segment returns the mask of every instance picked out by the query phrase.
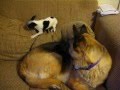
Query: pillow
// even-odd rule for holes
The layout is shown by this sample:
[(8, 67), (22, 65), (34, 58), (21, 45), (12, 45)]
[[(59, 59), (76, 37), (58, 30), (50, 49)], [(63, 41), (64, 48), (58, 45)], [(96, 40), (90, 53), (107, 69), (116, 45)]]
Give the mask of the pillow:
[(23, 22), (20, 21), (15, 19), (10, 19), (0, 15), (0, 60), (19, 60), (21, 58), (29, 51), (32, 44), (34, 40), (35, 39), (31, 39), (31, 37), (30, 39), (31, 33), (23, 28), (23, 24), (24, 26)]

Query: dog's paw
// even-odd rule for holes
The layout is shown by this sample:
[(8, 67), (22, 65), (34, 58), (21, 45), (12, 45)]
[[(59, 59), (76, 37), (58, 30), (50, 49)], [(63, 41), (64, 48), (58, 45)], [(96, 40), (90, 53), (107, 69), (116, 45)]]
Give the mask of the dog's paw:
[(56, 85), (53, 85), (48, 89), (53, 90), (61, 90), (61, 88), (60, 87)]

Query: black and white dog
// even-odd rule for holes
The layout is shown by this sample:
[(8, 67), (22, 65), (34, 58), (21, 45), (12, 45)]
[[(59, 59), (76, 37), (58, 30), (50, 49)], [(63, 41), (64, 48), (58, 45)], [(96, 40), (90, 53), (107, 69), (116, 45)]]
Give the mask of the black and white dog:
[(43, 19), (39, 20), (35, 20), (36, 16), (34, 16), (30, 19), (31, 20), (27, 22), (27, 27), (30, 29), (36, 30), (38, 32), (36, 34), (31, 36), (31, 38), (35, 38), (37, 36), (41, 34), (43, 34), (43, 32), (47, 31), (47, 33), (50, 29), (50, 32), (55, 32), (56, 30), (56, 26), (58, 22), (56, 18), (54, 17), (50, 17)]

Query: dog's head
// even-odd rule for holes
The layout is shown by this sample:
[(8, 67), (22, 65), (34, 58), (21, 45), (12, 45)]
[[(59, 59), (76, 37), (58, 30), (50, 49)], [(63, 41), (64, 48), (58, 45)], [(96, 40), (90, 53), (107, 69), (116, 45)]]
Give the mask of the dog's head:
[(87, 31), (87, 29), (85, 25), (80, 26), (82, 27), (76, 27), (74, 24), (73, 27), (73, 35), (74, 37), (70, 47), (70, 50), (69, 51), (75, 63), (75, 65), (81, 65), (78, 63), (83, 63), (80, 61), (83, 61), (83, 59), (87, 58), (85, 57), (83, 52), (81, 51), (84, 50), (86, 47), (86, 39), (84, 35), (85, 34), (89, 33)]
[(77, 26), (73, 25), (73, 32), (74, 38), (73, 47), (75, 48), (79, 46), (79, 43), (81, 43), (85, 41), (84, 34), (87, 33), (88, 33), (87, 30), (86, 26), (84, 24), (80, 27), (75, 27)]

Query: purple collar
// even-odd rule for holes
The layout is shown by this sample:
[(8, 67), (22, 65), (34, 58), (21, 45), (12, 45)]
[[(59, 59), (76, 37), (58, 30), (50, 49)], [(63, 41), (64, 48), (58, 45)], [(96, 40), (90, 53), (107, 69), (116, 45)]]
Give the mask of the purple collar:
[(100, 58), (98, 59), (100, 60), (98, 60), (94, 63), (87, 66), (77, 68), (74, 66), (73, 65), (74, 70), (89, 70), (95, 66), (99, 63), (102, 57)]

